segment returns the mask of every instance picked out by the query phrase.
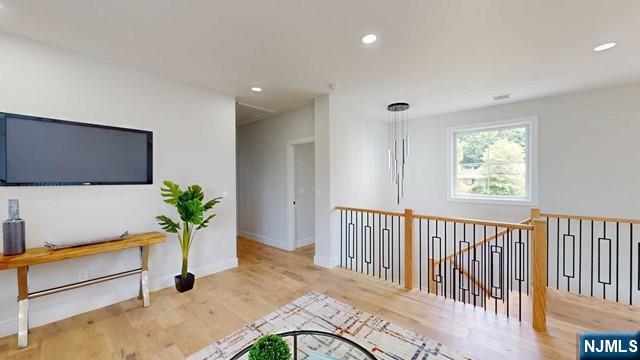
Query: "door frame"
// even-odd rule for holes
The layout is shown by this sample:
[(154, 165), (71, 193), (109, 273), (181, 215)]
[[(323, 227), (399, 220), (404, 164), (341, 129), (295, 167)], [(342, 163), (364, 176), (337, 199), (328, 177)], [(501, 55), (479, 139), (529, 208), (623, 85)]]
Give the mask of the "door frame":
[[(315, 137), (306, 137), (308, 138), (303, 138), (287, 141), (287, 149), (286, 153), (287, 163), (286, 167), (287, 185), (287, 234), (288, 250), (292, 251), (296, 249), (295, 227), (296, 223), (295, 212), (295, 207), (293, 203), (295, 200), (295, 145), (299, 145), (309, 143), (315, 143)], [(314, 195), (314, 203), (315, 201), (315, 188), (313, 189)]]

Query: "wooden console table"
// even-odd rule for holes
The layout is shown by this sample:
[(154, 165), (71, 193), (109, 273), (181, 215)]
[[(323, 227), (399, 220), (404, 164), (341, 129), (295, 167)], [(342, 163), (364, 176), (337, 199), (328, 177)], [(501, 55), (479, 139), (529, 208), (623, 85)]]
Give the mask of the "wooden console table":
[[(25, 348), (28, 344), (29, 319), (28, 300), (56, 293), (133, 275), (140, 274), (140, 287), (138, 299), (143, 300), (143, 307), (149, 306), (148, 260), (151, 245), (164, 242), (167, 238), (159, 232), (150, 232), (148, 233), (134, 234), (120, 240), (55, 250), (44, 247), (28, 249), (24, 254), (9, 256), (0, 255), (0, 270), (17, 269), (18, 291), (18, 348)], [(134, 248), (140, 247), (141, 263), (139, 268), (53, 288), (30, 292), (28, 286), (28, 276), (29, 266), (42, 264), (111, 252)]]

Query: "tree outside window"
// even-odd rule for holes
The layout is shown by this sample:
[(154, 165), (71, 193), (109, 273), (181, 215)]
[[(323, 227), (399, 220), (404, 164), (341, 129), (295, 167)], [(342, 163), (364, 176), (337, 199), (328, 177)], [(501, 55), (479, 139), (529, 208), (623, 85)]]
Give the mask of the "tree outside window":
[(454, 180), (454, 196), (496, 198), (529, 198), (528, 166), (529, 124), (506, 127), (486, 128), (480, 130), (458, 131), (453, 133), (455, 155)]

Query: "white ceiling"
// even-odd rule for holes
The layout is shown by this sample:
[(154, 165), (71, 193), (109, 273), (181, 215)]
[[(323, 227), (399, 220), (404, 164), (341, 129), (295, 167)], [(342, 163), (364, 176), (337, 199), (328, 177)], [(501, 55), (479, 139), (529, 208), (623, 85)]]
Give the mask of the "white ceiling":
[(275, 111), (268, 109), (256, 107), (249, 104), (241, 103), (236, 103), (236, 125), (239, 126), (245, 125), (253, 122), (267, 118), (273, 115)]
[[(493, 96), (511, 92), (512, 101), (613, 84), (640, 80), (640, 0), (478, 0), (474, 1), (454, 0), (253, 0), (55, 0), (0, 0), (0, 30), (202, 86), (237, 97), (238, 101), (280, 112), (310, 103), (313, 97), (329, 91), (327, 84), (336, 83), (343, 85), (335, 93), (339, 99), (369, 113), (382, 116), (388, 103), (400, 100), (411, 103), (413, 117), (495, 104)], [(594, 45), (615, 40), (619, 46), (606, 52), (593, 53)], [(375, 31), (379, 40), (372, 46), (361, 45), (360, 36)], [(249, 90), (255, 84), (265, 89), (257, 95)]]

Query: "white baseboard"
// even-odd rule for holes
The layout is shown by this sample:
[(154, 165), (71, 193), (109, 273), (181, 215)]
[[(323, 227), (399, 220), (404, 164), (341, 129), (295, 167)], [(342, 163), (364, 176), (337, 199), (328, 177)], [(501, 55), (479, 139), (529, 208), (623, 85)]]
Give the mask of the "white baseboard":
[[(46, 298), (34, 300), (38, 302), (32, 307), (32, 303), (30, 300), (30, 306), (31, 310), (29, 322), (32, 328), (98, 309), (136, 297), (138, 292), (138, 286), (137, 282), (129, 282), (125, 284), (121, 282), (116, 288), (102, 287), (95, 289), (92, 297), (88, 298), (81, 296), (72, 298), (69, 302), (52, 301), (48, 304)], [(202, 277), (233, 268), (237, 267), (238, 263), (237, 257), (211, 264), (195, 268), (190, 270), (198, 277)], [(0, 321), (0, 337), (17, 334), (17, 317), (11, 317)], [(172, 276), (150, 279), (150, 288), (152, 292), (164, 288), (174, 286), (174, 276)], [(17, 313), (17, 302), (15, 310)]]
[[(234, 258), (207, 265), (189, 269), (197, 278), (203, 277), (237, 267), (238, 265), (238, 257)], [(153, 279), (150, 282), (150, 287), (151, 291), (159, 290), (165, 288), (174, 286), (174, 275), (171, 276)]]
[(238, 233), (239, 236), (244, 237), (248, 239), (263, 243), (267, 245), (275, 247), (284, 250), (291, 250), (287, 241), (278, 240), (257, 234), (241, 230), (239, 230)]
[(314, 263), (319, 266), (327, 268), (332, 268), (336, 267), (339, 263), (339, 257), (329, 258), (325, 257), (321, 257), (316, 255), (315, 257), (314, 255)]
[(309, 245), (315, 243), (315, 238), (314, 236), (310, 236), (302, 239), (298, 239), (296, 245), (296, 247), (301, 247)]

